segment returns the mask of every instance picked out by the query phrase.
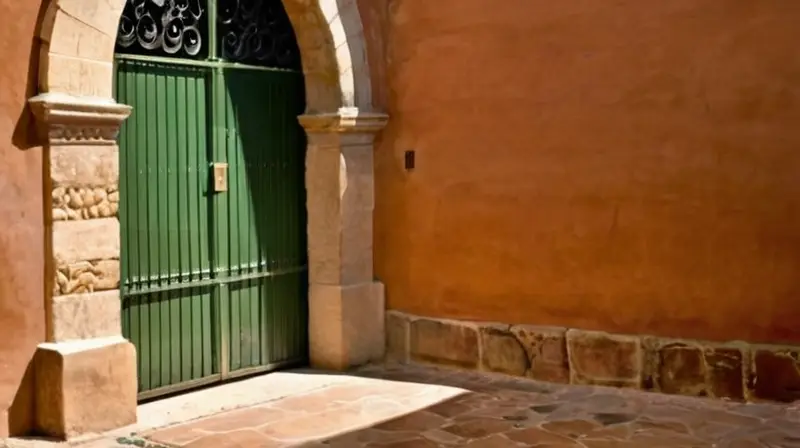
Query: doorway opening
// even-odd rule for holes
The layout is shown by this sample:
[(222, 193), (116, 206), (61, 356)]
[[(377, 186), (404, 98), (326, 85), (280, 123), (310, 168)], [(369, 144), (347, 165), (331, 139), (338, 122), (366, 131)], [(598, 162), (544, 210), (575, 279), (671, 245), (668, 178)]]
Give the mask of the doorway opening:
[(137, 346), (139, 399), (150, 398), (231, 378), (307, 363), (308, 354), (307, 307), (308, 275), (304, 171), (305, 135), (296, 118), (305, 110), (304, 81), (296, 38), (281, 0), (127, 0), (121, 19), (116, 43), (114, 92), (117, 102), (133, 106), (131, 117), (123, 124), (119, 137), (122, 325), (123, 335)]

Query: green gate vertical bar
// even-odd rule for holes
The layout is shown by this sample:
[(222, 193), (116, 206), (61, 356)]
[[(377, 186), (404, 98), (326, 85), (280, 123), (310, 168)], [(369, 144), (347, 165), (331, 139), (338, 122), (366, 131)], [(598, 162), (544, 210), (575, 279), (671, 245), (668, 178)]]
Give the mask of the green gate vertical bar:
[[(212, 273), (215, 279), (227, 276), (223, 270), (231, 264), (229, 248), (226, 239), (229, 232), (229, 206), (228, 193), (211, 193), (213, 236), (212, 251)], [(224, 109), (220, 106), (226, 103), (223, 77), (221, 68), (212, 69), (211, 100), (212, 109), (210, 115), (212, 131), (212, 144), (208, 154), (210, 163), (229, 163), (226, 145), (227, 131), (225, 124)], [(216, 368), (226, 377), (229, 371), (230, 335), (229, 296), (228, 285), (224, 283), (217, 283), (213, 290), (213, 308), (216, 316), (215, 329), (214, 333), (217, 339), (218, 355), (215, 359)]]
[(208, 55), (208, 59), (214, 61), (219, 60), (217, 41), (217, 25), (218, 11), (217, 13), (218, 4), (218, 0), (208, 0), (208, 33), (209, 37), (208, 42), (209, 50)]
[[(213, 329), (215, 353), (213, 360), (214, 370), (220, 372), (222, 378), (227, 377), (229, 351), (227, 347), (227, 302), (227, 292), (223, 285), (215, 284), (211, 290), (212, 312), (215, 317)], [(211, 74), (211, 83), (208, 93), (212, 109), (208, 115), (209, 124), (211, 128), (211, 143), (207, 153), (208, 167), (212, 170), (210, 164), (215, 162), (226, 163), (226, 159), (222, 158), (218, 150), (224, 129), (220, 129), (219, 103), (220, 83), (220, 72), (219, 68), (213, 68)], [(212, 279), (219, 276), (220, 256), (224, 248), (220, 247), (220, 236), (218, 232), (220, 228), (220, 217), (225, 215), (225, 210), (222, 203), (224, 199), (217, 196), (210, 187), (213, 182), (211, 178), (214, 173), (209, 170), (208, 185), (210, 210), (209, 223), (210, 227), (209, 232), (213, 240), (210, 246), (210, 268)], [(208, 0), (208, 10), (209, 14), (208, 25), (209, 36), (208, 43), (209, 47), (208, 60), (213, 61), (218, 60), (217, 37), (217, 0)]]

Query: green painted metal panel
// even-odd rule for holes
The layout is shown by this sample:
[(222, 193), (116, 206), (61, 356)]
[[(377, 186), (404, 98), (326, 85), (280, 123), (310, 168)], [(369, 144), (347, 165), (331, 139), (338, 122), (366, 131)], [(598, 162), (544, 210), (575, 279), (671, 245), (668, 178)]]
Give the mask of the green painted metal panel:
[[(115, 85), (117, 100), (135, 108), (120, 133), (120, 210), (122, 257), (123, 334), (137, 346), (140, 396), (150, 396), (254, 371), (267, 370), (291, 363), (303, 363), (307, 357), (307, 266), (304, 173), (305, 136), (296, 119), (305, 105), (303, 79), (301, 72), (260, 70), (240, 67), (181, 64), (135, 58), (118, 58)], [(216, 192), (212, 189), (211, 164), (218, 162), (228, 163), (228, 191)]]
[(217, 250), (220, 276), (261, 277), (259, 281), (230, 282), (220, 293), (223, 307), (228, 313), (229, 338), (226, 344), (230, 371), (270, 364), (304, 360), (307, 352), (306, 329), (307, 301), (304, 169), (305, 135), (295, 119), (304, 108), (303, 79), (302, 74), (285, 71), (263, 71), (224, 69), (217, 73), (215, 97), (219, 101), (217, 113), (218, 144), (214, 151), (219, 160), (227, 162), (229, 167), (229, 192), (217, 196), (218, 228)]
[(213, 377), (218, 373), (213, 367), (218, 348), (212, 331), (216, 324), (211, 307), (211, 286), (200, 282), (210, 278), (210, 252), (207, 150), (207, 95), (210, 72), (206, 69), (119, 60), (117, 64), (116, 85), (116, 100), (133, 106), (132, 115), (122, 127), (120, 135), (120, 195), (122, 312), (123, 334), (137, 346), (140, 391), (154, 390)]

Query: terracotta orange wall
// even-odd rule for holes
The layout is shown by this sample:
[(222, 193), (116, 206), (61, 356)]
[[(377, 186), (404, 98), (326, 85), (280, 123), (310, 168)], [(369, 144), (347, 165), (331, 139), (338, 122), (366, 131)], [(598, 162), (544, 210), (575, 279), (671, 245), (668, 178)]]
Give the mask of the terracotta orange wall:
[(21, 434), (30, 429), (32, 413), (32, 393), (30, 374), (26, 372), (38, 343), (44, 340), (44, 309), (43, 272), (44, 268), (42, 184), (42, 159), (41, 148), (37, 147), (31, 118), (25, 109), (26, 99), (35, 93), (36, 73), (33, 38), (40, 6), (38, 1), (0, 0), (0, 53), (3, 62), (0, 66), (0, 308), (0, 438), (11, 434)]
[(376, 109), (385, 111), (387, 104), (387, 57), (386, 49), (387, 39), (387, 32), (389, 28), (389, 3), (393, 0), (357, 0), (358, 8), (362, 22), (364, 35), (367, 47), (370, 70), (373, 104)]
[[(480, 0), (438, 1), (392, 0), (387, 15), (385, 63), (390, 121), (377, 150), (376, 275), (387, 284), (388, 308), (429, 316), (562, 326), (702, 339), (800, 342), (800, 6), (799, 2), (733, 0), (609, 1)], [(416, 150), (416, 170), (403, 171), (403, 151)]]

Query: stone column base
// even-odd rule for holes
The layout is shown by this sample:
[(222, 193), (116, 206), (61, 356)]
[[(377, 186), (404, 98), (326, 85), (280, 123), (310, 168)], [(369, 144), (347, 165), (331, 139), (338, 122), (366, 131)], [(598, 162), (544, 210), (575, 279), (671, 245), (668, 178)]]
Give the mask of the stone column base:
[(36, 399), (35, 422), (37, 430), (49, 436), (61, 438), (68, 438), (87, 433), (97, 433), (136, 423), (137, 395), (136, 357), (135, 346), (120, 336), (40, 344), (35, 355), (35, 387)]
[(311, 365), (316, 368), (342, 370), (382, 359), (385, 351), (385, 312), (384, 285), (378, 281), (351, 286), (329, 285), (311, 285), (309, 297), (309, 343)]

